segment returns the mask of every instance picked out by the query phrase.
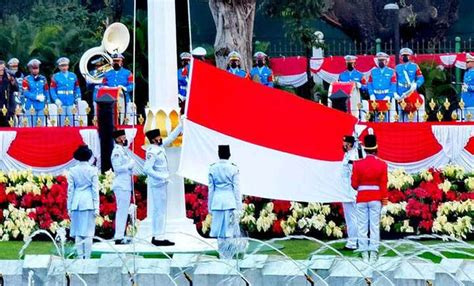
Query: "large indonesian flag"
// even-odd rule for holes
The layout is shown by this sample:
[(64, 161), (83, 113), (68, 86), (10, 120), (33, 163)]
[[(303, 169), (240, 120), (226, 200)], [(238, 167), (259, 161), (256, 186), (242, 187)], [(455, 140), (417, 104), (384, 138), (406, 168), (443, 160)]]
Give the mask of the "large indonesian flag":
[(240, 185), (242, 194), (275, 199), (318, 202), (339, 202), (353, 199), (348, 189), (343, 187), (341, 175), (342, 145), (342, 135), (352, 134), (356, 119), (350, 115), (337, 111), (277, 89), (269, 88), (246, 79), (240, 78), (199, 61), (192, 63), (191, 79), (187, 105), (187, 119), (184, 126), (184, 139), (179, 174), (200, 183), (207, 184), (209, 166), (218, 160), (217, 146), (221, 144), (230, 144), (232, 156), (231, 160), (240, 168)]

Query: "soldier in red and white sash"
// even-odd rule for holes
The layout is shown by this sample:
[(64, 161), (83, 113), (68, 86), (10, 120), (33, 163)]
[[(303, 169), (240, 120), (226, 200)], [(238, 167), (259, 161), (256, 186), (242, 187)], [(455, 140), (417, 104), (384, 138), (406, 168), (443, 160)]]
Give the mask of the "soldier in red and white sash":
[[(364, 148), (367, 155), (364, 159), (360, 160), (354, 162), (351, 182), (352, 186), (357, 192), (356, 200), (358, 231), (358, 251), (362, 253), (362, 257), (365, 262), (376, 263), (380, 241), (380, 221), (382, 205), (387, 205), (387, 195), (388, 169), (387, 164), (376, 156), (377, 152), (377, 147), (376, 137), (369, 130), (369, 134), (364, 137)], [(370, 228), (370, 236), (367, 235)]]

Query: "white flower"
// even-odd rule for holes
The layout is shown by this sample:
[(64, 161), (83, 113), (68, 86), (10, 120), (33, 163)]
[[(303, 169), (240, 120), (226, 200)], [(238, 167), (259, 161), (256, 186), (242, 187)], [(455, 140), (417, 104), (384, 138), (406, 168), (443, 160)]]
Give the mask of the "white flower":
[(333, 235), (337, 238), (341, 238), (343, 237), (343, 233), (340, 227), (338, 226), (337, 226), (333, 228)]
[(448, 179), (444, 179), (446, 180), (442, 183), (438, 185), (438, 188), (443, 190), (444, 193), (446, 193), (450, 190), (452, 185), (450, 181)]
[(381, 218), (381, 224), (385, 231), (389, 232), (391, 228), (391, 225), (395, 222), (393, 217), (389, 215), (383, 215)]
[(424, 181), (429, 182), (433, 180), (433, 176), (430, 170), (425, 170), (420, 173), (420, 175), (423, 179)]
[(409, 220), (408, 219), (403, 221), (403, 224), (400, 229), (402, 233), (403, 232), (408, 233), (412, 233), (414, 232), (414, 228), (409, 224)]
[(261, 232), (265, 232), (269, 230), (272, 226), (274, 221), (278, 219), (277, 218), (276, 214), (272, 212), (273, 210), (273, 203), (267, 203), (262, 210), (261, 209), (260, 215), (256, 222), (256, 226), (258, 231)]
[(300, 229), (304, 229), (307, 225), (307, 221), (306, 220), (308, 219), (304, 218), (301, 218), (298, 222), (298, 226)]
[(465, 172), (463, 167), (455, 165), (447, 164), (443, 169), (443, 174), (448, 177), (451, 178), (462, 179), (464, 176)]
[(309, 223), (311, 226), (312, 227), (317, 230), (321, 230), (326, 224), (326, 219), (324, 215), (320, 214), (316, 215), (314, 215), (310, 218)]
[(212, 221), (212, 215), (210, 214), (208, 214), (205, 219), (202, 223), (202, 232), (205, 234), (209, 232)]
[(474, 177), (469, 177), (464, 180), (464, 181), (466, 188), (470, 191), (474, 191)]

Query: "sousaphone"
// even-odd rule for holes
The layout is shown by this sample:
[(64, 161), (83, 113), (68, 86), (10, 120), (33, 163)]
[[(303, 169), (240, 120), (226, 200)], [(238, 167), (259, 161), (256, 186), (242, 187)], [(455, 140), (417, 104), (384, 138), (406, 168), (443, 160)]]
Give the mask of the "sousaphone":
[(79, 65), (81, 73), (89, 84), (100, 84), (105, 73), (112, 69), (112, 61), (111, 55), (117, 53), (124, 53), (130, 42), (130, 35), (126, 26), (122, 23), (116, 22), (107, 27), (102, 40), (101, 46), (92, 48), (86, 51), (81, 58)]

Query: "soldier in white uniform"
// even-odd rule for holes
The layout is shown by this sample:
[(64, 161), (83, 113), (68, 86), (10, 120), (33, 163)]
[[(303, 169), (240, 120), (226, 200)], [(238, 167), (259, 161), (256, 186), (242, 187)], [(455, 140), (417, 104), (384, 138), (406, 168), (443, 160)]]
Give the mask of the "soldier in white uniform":
[(114, 236), (115, 244), (125, 244), (129, 242), (128, 240), (124, 240), (124, 235), (127, 222), (128, 212), (130, 206), (132, 187), (133, 189), (132, 182), (133, 170), (135, 163), (133, 159), (128, 155), (127, 148), (128, 144), (124, 130), (117, 130), (113, 132), (115, 144), (111, 157), (111, 161), (115, 176), (113, 182), (112, 189), (114, 192), (116, 200), (117, 208), (115, 219), (115, 234)]
[(164, 238), (165, 233), (167, 206), (167, 187), (170, 177), (165, 147), (171, 144), (179, 135), (182, 131), (182, 126), (180, 123), (169, 135), (164, 141), (161, 137), (161, 134), (159, 129), (150, 130), (145, 134), (150, 143), (146, 150), (146, 160), (144, 166), (144, 172), (147, 176), (147, 188), (149, 188), (152, 194), (153, 198), (152, 229), (153, 238), (151, 242), (156, 246), (171, 246), (176, 244)]
[(67, 208), (69, 216), (71, 220), (70, 236), (75, 238), (75, 245), (77, 254), (79, 258), (90, 259), (92, 242), (95, 231), (95, 217), (99, 215), (99, 192), (98, 169), (92, 166), (88, 161), (92, 156), (92, 152), (86, 145), (82, 145), (75, 151), (73, 157), (80, 162), (70, 169), (68, 175)]
[(219, 145), (218, 149), (219, 161), (211, 165), (209, 170), (208, 199), (208, 205), (209, 211), (212, 215), (212, 221), (210, 231), (210, 236), (218, 238), (218, 242), (219, 252), (224, 255), (224, 258), (232, 258), (233, 252), (226, 251), (228, 248), (225, 239), (239, 237), (240, 233), (239, 223), (242, 206), (242, 199), (239, 186), (239, 170), (237, 166), (229, 161), (230, 155), (230, 149), (229, 145)]
[(343, 147), (344, 155), (343, 162), (342, 175), (344, 186), (347, 190), (343, 190), (349, 192), (353, 197), (353, 201), (349, 202), (344, 202), (343, 207), (346, 224), (348, 239), (344, 249), (351, 250), (357, 250), (357, 238), (358, 234), (357, 221), (357, 216), (356, 203), (355, 198), (357, 193), (351, 186), (352, 165), (353, 161), (360, 159), (359, 155), (363, 157), (362, 151), (360, 150), (361, 155), (356, 147), (355, 149), (355, 138), (352, 136), (344, 136), (343, 141)]

